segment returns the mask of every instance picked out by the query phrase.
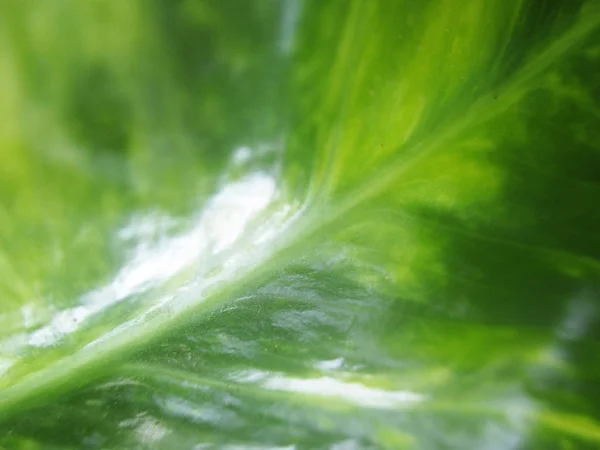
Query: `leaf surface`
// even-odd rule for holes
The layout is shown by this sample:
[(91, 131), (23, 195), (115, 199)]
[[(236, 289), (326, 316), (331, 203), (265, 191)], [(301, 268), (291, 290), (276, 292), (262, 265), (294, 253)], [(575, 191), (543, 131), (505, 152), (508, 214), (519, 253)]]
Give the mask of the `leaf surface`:
[(600, 184), (600, 5), (595, 1), (568, 2), (479, 0), (386, 1), (202, 1), (5, 3), (0, 8), (0, 117), (0, 449), (277, 448), (462, 448), (595, 448), (600, 443), (599, 210)]

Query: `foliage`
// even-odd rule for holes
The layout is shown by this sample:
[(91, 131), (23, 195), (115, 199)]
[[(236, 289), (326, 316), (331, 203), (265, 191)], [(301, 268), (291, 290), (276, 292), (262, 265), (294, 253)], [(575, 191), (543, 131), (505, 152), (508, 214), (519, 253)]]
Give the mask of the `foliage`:
[(559, 449), (597, 448), (600, 443), (600, 234), (600, 5), (597, 1), (489, 0), (366, 1), (234, 0), (5, 2), (0, 5), (0, 368), (0, 449), (278, 448)]

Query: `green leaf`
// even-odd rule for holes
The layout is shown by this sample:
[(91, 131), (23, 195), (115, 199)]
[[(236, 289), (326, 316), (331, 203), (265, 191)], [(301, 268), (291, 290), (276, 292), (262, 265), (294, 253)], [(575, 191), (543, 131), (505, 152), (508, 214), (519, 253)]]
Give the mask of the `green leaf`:
[(0, 370), (0, 449), (402, 448), (580, 449), (600, 446), (600, 164), (600, 4), (596, 1), (431, 0), (418, 2), (382, 0), (241, 2), (233, 0), (92, 2), (6, 2), (0, 5)]

